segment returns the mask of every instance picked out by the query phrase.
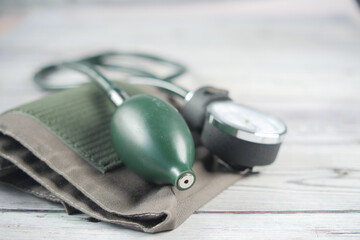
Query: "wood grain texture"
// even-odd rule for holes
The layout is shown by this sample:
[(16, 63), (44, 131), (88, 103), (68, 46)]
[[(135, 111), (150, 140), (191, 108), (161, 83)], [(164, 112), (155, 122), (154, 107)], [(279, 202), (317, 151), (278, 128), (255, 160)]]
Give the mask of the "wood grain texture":
[[(21, 239), (25, 238), (48, 239), (50, 235), (54, 239), (65, 239), (70, 237), (74, 239), (86, 239), (90, 238), (101, 239), (203, 239), (263, 239), (267, 238), (272, 239), (358, 239), (360, 232), (359, 230), (360, 220), (357, 213), (318, 213), (274, 214), (270, 213), (250, 214), (232, 214), (227, 213), (223, 214), (203, 213), (193, 214), (181, 227), (170, 232), (161, 233), (154, 235), (146, 234), (125, 229), (109, 224), (98, 222), (94, 222), (85, 215), (74, 217), (61, 213), (0, 213), (0, 229), (2, 233), (2, 239)], [(333, 219), (333, 221), (324, 221), (324, 219)]]
[(5, 184), (1, 183), (0, 186), (0, 212), (11, 212), (24, 211), (31, 212), (46, 211), (50, 211), (65, 212), (64, 208), (59, 204), (53, 203), (49, 201), (43, 199), (37, 198), (32, 195), (23, 192), (19, 190)]
[(137, 238), (180, 239), (360, 239), (360, 20), (353, 1), (347, 0), (293, 1), (274, 0), (270, 1), (217, 1), (189, 3), (174, 2), (165, 4), (101, 4), (95, 1), (91, 4), (70, 4), (58, 2), (45, 6), (39, 5), (7, 9), (5, 5), (0, 26), (0, 112), (48, 94), (39, 91), (30, 79), (35, 70), (47, 62), (62, 60), (108, 49), (133, 50), (151, 52), (181, 60), (190, 67), (191, 74), (179, 79), (178, 83), (190, 89), (207, 84), (229, 89), (233, 98), (237, 101), (271, 113), (283, 119), (288, 125), (289, 133), (274, 164), (265, 168), (259, 168), (260, 174), (255, 174), (237, 182), (201, 208), (177, 229), (171, 232), (152, 235), (136, 232), (112, 225), (93, 221), (84, 215), (67, 216), (61, 205), (50, 203), (0, 183), (0, 239), (68, 239), (133, 239)]

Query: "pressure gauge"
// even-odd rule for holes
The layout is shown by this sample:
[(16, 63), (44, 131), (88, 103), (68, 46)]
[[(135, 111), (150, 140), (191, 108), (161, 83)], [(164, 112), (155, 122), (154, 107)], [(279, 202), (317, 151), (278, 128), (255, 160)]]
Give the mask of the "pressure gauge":
[(275, 159), (281, 144), (287, 131), (286, 126), (282, 121), (270, 115), (240, 104), (233, 102), (228, 96), (226, 91), (221, 90), (210, 87), (205, 87), (199, 89), (191, 94), (191, 99), (184, 105), (183, 114), (189, 125), (192, 129), (197, 130), (201, 133), (201, 140), (204, 146), (233, 168), (239, 170), (256, 166), (261, 166), (271, 164)]
[(216, 101), (209, 104), (207, 108), (207, 121), (214, 126), (236, 138), (251, 142), (262, 144), (277, 144), (282, 142), (286, 132), (286, 126), (282, 121), (274, 117), (246, 106), (228, 100), (226, 101)]

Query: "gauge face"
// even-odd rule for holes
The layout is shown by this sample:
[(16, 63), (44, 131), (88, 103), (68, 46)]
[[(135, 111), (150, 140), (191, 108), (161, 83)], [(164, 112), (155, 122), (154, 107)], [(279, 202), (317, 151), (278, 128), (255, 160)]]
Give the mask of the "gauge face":
[(226, 100), (228, 101), (216, 101), (209, 104), (207, 108), (208, 118), (207, 120), (213, 125), (219, 129), (233, 136), (246, 141), (265, 144), (276, 144), (281, 143), (286, 132), (286, 125), (280, 120), (272, 116), (267, 114), (240, 104), (237, 104), (232, 101)]

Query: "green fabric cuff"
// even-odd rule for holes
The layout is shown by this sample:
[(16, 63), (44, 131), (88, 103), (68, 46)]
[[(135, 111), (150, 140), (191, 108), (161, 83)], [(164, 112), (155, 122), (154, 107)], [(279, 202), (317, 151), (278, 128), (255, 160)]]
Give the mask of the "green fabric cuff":
[[(146, 232), (159, 232), (174, 229), (187, 219), (192, 213), (204, 204), (243, 176), (238, 173), (231, 172), (218, 164), (215, 157), (199, 144), (196, 144), (196, 159), (193, 167), (197, 180), (193, 187), (185, 191), (179, 191), (174, 186), (151, 184), (138, 176), (128, 168), (122, 166), (113, 149), (110, 138), (110, 120), (114, 108), (102, 91), (92, 84), (86, 84), (78, 88), (51, 94), (39, 100), (8, 111), (0, 116), (0, 181), (9, 183), (36, 196), (63, 204), (68, 213), (73, 213), (79, 211), (99, 220)], [(122, 83), (120, 87), (124, 89), (131, 95), (144, 92), (128, 85)], [(161, 96), (160, 92), (155, 92), (155, 96)]]

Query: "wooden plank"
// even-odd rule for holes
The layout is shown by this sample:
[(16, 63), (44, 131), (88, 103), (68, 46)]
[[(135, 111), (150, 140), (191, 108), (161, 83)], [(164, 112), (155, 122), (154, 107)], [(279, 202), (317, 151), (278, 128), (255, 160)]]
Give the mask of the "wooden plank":
[(1, 239), (8, 240), (24, 239), (24, 236), (29, 239), (63, 239), (70, 236), (75, 239), (140, 239), (224, 239), (339, 239), (356, 239), (360, 237), (360, 213), (349, 213), (345, 214), (337, 213), (322, 213), (270, 214), (266, 213), (252, 214), (213, 214), (209, 213), (205, 214), (201, 213), (192, 215), (186, 222), (174, 231), (153, 235), (125, 229), (114, 225), (98, 222), (94, 223), (84, 215), (68, 216), (62, 213), (12, 213), (4, 212), (0, 214), (0, 225)]
[(355, 144), (360, 142), (360, 101), (342, 102), (335, 102), (337, 103), (317, 101), (316, 102), (300, 101), (292, 101), (284, 103), (274, 103), (268, 102), (264, 99), (259, 99), (255, 101), (250, 100), (243, 103), (272, 114), (282, 119), (287, 124), (288, 132), (285, 142), (293, 144), (297, 143), (302, 144), (328, 144), (332, 146), (336, 144)]
[(285, 143), (279, 154), (278, 158), (274, 164), (264, 168), (259, 168), (262, 173), (242, 179), (204, 206), (201, 210), (210, 211), (216, 210), (223, 211), (227, 210), (256, 211), (272, 210), (277, 211), (306, 210), (335, 210), (360, 209), (360, 149), (358, 144), (348, 145), (350, 144), (341, 145), (315, 144), (311, 145), (289, 144)]
[(54, 203), (46, 200), (35, 197), (29, 193), (23, 192), (15, 188), (2, 183), (0, 183), (0, 211), (35, 211), (65, 211), (61, 204)]
[[(11, 81), (0, 81), (0, 102), (7, 101), (7, 105), (0, 106), (1, 112), (14, 105), (33, 99), (26, 94), (40, 95), (30, 80), (35, 69), (49, 62), (62, 60), (109, 48), (129, 50), (136, 49), (162, 54), (180, 60), (189, 65), (193, 76), (178, 81), (190, 89), (206, 84), (211, 84), (232, 90), (233, 97), (240, 102), (255, 101), (260, 98), (280, 102), (326, 100), (332, 102), (339, 101), (360, 100), (359, 70), (360, 54), (360, 33), (352, 28), (356, 20), (348, 17), (349, 2), (323, 1), (329, 12), (312, 6), (311, 1), (295, 1), (284, 16), (275, 17), (276, 6), (286, 6), (286, 0), (271, 4), (249, 3), (213, 4), (196, 6), (180, 4), (165, 7), (159, 6), (134, 7), (130, 6), (101, 6), (103, 17), (98, 19), (99, 6), (72, 6), (64, 5), (48, 12), (46, 8), (32, 12), (12, 30), (1, 36), (0, 43), (0, 68), (2, 75)], [(11, 96), (24, 95), (24, 99), (17, 100)], [(205, 9), (213, 10), (217, 8), (211, 17)], [(165, 17), (171, 19), (165, 24), (160, 24)], [(298, 9), (308, 9), (302, 13)], [(80, 26), (83, 34), (78, 34)], [(96, 34), (92, 33), (96, 26)], [(333, 11), (328, 9), (331, 4)], [(63, 18), (65, 12), (67, 17)]]
[(221, 211), (250, 212), (273, 211), (285, 213), (295, 211), (314, 211), (319, 210), (323, 211), (360, 210), (360, 175), (359, 170), (323, 169), (299, 169), (292, 171), (268, 171), (257, 176), (252, 176), (241, 180), (220, 194), (214, 199), (201, 208), (200, 211)]

